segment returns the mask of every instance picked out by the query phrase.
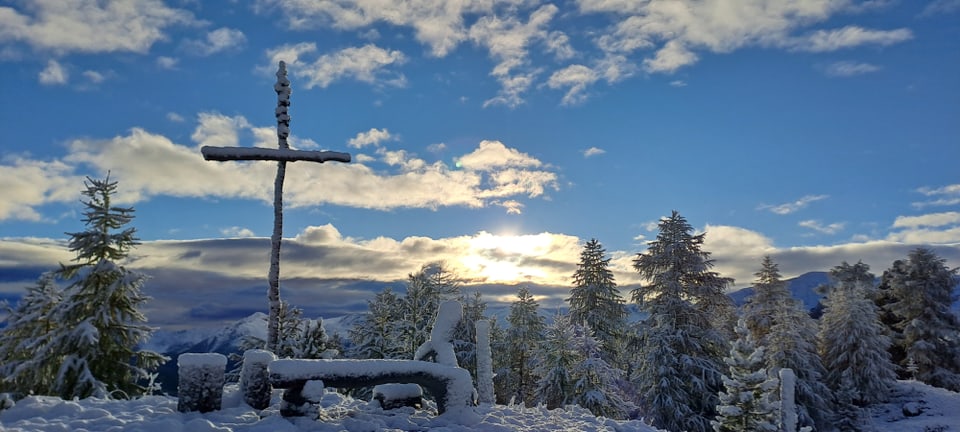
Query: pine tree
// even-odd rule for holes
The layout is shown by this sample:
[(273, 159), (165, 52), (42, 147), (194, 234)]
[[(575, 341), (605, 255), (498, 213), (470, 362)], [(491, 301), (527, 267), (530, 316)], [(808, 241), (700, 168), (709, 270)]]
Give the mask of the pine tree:
[(463, 317), (456, 327), (454, 334), (454, 349), (457, 356), (457, 361), (461, 368), (467, 369), (476, 381), (477, 355), (477, 344), (476, 327), (475, 323), (480, 320), (487, 319), (484, 315), (487, 305), (483, 300), (479, 291), (475, 291), (470, 295), (461, 295), (458, 300), (463, 306)]
[(571, 402), (589, 410), (595, 415), (609, 418), (620, 419), (626, 418), (627, 414), (633, 407), (623, 396), (620, 390), (619, 384), (622, 379), (623, 372), (604, 360), (602, 343), (590, 333), (590, 329), (580, 326), (574, 330), (578, 333), (576, 340), (580, 362), (574, 367), (572, 374), (574, 381)]
[(729, 316), (733, 316), (732, 303), (723, 290), (732, 281), (710, 270), (713, 264), (709, 253), (701, 250), (705, 234), (692, 235), (693, 229), (675, 210), (671, 216), (660, 221), (657, 239), (649, 243), (647, 252), (638, 255), (633, 266), (648, 283), (632, 291), (633, 298), (648, 315), (645, 333), (641, 336), (640, 347), (642, 362), (633, 379), (640, 397), (641, 408), (656, 427), (672, 430), (708, 431), (718, 403), (718, 394), (722, 387), (722, 357), (727, 350), (726, 329), (721, 327)]
[(580, 256), (580, 261), (573, 276), (574, 286), (568, 299), (570, 306), (570, 316), (573, 323), (588, 327), (599, 340), (604, 348), (603, 358), (609, 362), (618, 361), (618, 353), (623, 337), (623, 331), (626, 326), (626, 311), (612, 272), (609, 268), (610, 259), (605, 257), (605, 251), (597, 239), (592, 239), (585, 244)]
[(896, 359), (902, 368), (906, 368), (908, 359), (913, 361), (916, 369), (915, 377), (922, 382), (960, 392), (960, 319), (949, 309), (956, 299), (952, 290), (956, 284), (957, 269), (950, 269), (945, 265), (945, 261), (929, 249), (920, 248), (910, 252), (907, 260), (894, 263), (894, 267), (886, 273), (888, 289), (880, 292), (886, 292), (890, 301), (882, 306), (888, 316), (892, 316), (892, 329), (895, 349), (890, 351), (901, 354)]
[(580, 354), (577, 348), (575, 328), (568, 315), (557, 315), (551, 324), (546, 327), (544, 338), (536, 352), (536, 368), (534, 373), (539, 377), (535, 394), (535, 399), (538, 404), (543, 404), (549, 409), (560, 408), (570, 403), (573, 395), (574, 378), (572, 374), (573, 367), (581, 361)]
[(34, 353), (38, 365), (53, 361), (57, 366), (52, 391), (66, 399), (91, 396), (106, 397), (116, 396), (130, 397), (142, 394), (145, 388), (137, 384), (138, 379), (146, 378), (149, 370), (157, 367), (166, 358), (154, 352), (137, 350), (137, 346), (148, 339), (154, 329), (145, 325), (146, 317), (137, 309), (149, 299), (140, 292), (147, 276), (118, 265), (138, 243), (132, 227), (124, 227), (133, 220), (133, 209), (115, 206), (110, 202), (117, 189), (117, 183), (109, 180), (86, 179), (83, 195), (89, 200), (82, 202), (86, 208), (84, 221), (87, 231), (70, 233), (69, 249), (77, 254), (73, 264), (62, 265), (55, 275), (66, 282), (61, 301), (50, 313), (58, 324), (47, 336), (48, 342)]
[(506, 367), (500, 369), (495, 379), (495, 383), (500, 382), (502, 391), (497, 390), (498, 397), (502, 397), (508, 402), (511, 398), (517, 403), (532, 405), (534, 400), (534, 394), (537, 384), (537, 378), (534, 372), (533, 360), (536, 348), (543, 340), (545, 328), (544, 318), (538, 314), (539, 305), (530, 292), (526, 287), (519, 287), (517, 298), (511, 305), (507, 321), (510, 326), (505, 332), (503, 347)]
[(725, 390), (720, 393), (720, 404), (717, 408), (719, 416), (712, 422), (715, 432), (742, 432), (746, 431), (757, 432), (764, 431), (771, 432), (778, 431), (777, 422), (778, 407), (776, 401), (776, 393), (779, 383), (778, 378), (768, 376), (764, 367), (763, 348), (757, 346), (746, 326), (745, 321), (741, 320), (736, 328), (737, 339), (733, 342), (729, 357), (723, 358), (728, 367), (728, 373), (723, 376)]
[(308, 320), (303, 320), (303, 329), (297, 344), (298, 352), (296, 358), (307, 359), (322, 359), (329, 348), (327, 335), (323, 326), (323, 319), (318, 317), (313, 323)]
[(835, 284), (829, 289), (825, 305), (826, 310), (821, 320), (819, 337), (821, 358), (827, 371), (826, 381), (837, 397), (842, 396), (836, 393), (844, 386), (850, 387), (843, 390), (851, 392), (853, 403), (864, 406), (885, 400), (896, 378), (894, 368), (887, 351), (891, 341), (885, 334), (879, 320), (877, 307), (868, 297), (868, 288), (865, 281), (872, 281), (873, 277), (864, 263), (852, 266), (844, 262), (841, 266), (836, 267), (830, 272)]
[(780, 369), (788, 368), (794, 371), (796, 378), (795, 402), (798, 409), (799, 425), (813, 427), (822, 431), (831, 429), (833, 420), (830, 391), (823, 381), (826, 373), (817, 350), (817, 324), (804, 309), (801, 301), (793, 298), (779, 272), (778, 265), (768, 256), (763, 259), (754, 287), (755, 293), (744, 306), (744, 320), (755, 341), (765, 349), (765, 366), (771, 374), (776, 375)]
[(23, 396), (31, 393), (42, 394), (50, 394), (53, 390), (53, 384), (56, 373), (56, 359), (42, 358), (34, 358), (33, 352), (43, 351), (48, 341), (47, 337), (58, 324), (52, 314), (62, 300), (62, 292), (56, 285), (54, 273), (48, 272), (40, 276), (35, 286), (27, 287), (27, 292), (19, 301), (16, 308), (7, 307), (7, 315), (3, 321), (4, 325), (0, 331), (0, 376), (4, 377), (0, 382), (0, 392), (12, 392)]

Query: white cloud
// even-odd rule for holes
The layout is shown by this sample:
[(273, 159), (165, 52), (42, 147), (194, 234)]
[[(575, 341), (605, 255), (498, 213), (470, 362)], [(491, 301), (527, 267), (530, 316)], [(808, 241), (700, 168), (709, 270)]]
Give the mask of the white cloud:
[(920, 15), (922, 17), (929, 17), (938, 15), (955, 13), (960, 11), (960, 0), (936, 0), (929, 2)]
[(775, 214), (784, 215), (793, 213), (809, 205), (810, 203), (825, 199), (829, 197), (829, 195), (806, 195), (793, 202), (775, 205), (771, 205), (763, 204), (758, 206), (758, 210), (768, 210)]
[(904, 28), (893, 30), (878, 30), (868, 29), (857, 26), (847, 26), (840, 29), (832, 30), (818, 30), (806, 37), (799, 40), (795, 43), (796, 48), (806, 51), (817, 52), (834, 51), (869, 44), (885, 46), (903, 42), (913, 38), (912, 32), (908, 29)]
[(348, 141), (348, 146), (356, 148), (361, 148), (370, 145), (379, 146), (381, 142), (397, 139), (386, 128), (382, 129), (372, 128), (365, 132), (360, 132), (353, 138)]
[(944, 212), (940, 213), (935, 213), (916, 216), (898, 216), (894, 222), (893, 228), (915, 228), (924, 226), (929, 227), (938, 227), (948, 225), (960, 224), (960, 212)]
[(681, 80), (674, 80), (669, 83), (670, 86), (677, 87), (685, 87), (688, 85), (685, 81)]
[(526, 24), (513, 16), (500, 17), (495, 15), (483, 16), (469, 29), (469, 37), (475, 43), (487, 48), (491, 57), (499, 61), (491, 73), (502, 85), (498, 95), (484, 102), (484, 106), (497, 105), (504, 105), (508, 107), (516, 107), (524, 102), (522, 95), (529, 89), (539, 71), (529, 65), (529, 47), (533, 42), (550, 40), (547, 27), (558, 10), (556, 6), (547, 4), (532, 12)]
[(178, 114), (174, 112), (169, 112), (166, 114), (166, 118), (170, 121), (178, 123), (181, 123), (185, 121), (185, 118)]
[(585, 93), (587, 86), (595, 82), (600, 78), (596, 72), (587, 66), (576, 64), (554, 72), (547, 81), (547, 86), (553, 89), (569, 88), (567, 92), (561, 100), (561, 105), (574, 105), (582, 102), (588, 97)]
[(102, 82), (106, 79), (105, 75), (99, 72), (91, 70), (85, 70), (82, 74), (89, 82), (94, 84), (98, 84)]
[(0, 202), (0, 220), (19, 220), (40, 221), (45, 219), (36, 207), (52, 203), (63, 203), (75, 201), (79, 196), (79, 188), (83, 183), (83, 177), (75, 173), (74, 167), (61, 161), (40, 161), (21, 158), (7, 158), (0, 165), (0, 190), (4, 190), (4, 197)]
[(825, 234), (832, 235), (842, 231), (845, 226), (845, 223), (832, 223), (827, 225), (823, 225), (820, 221), (814, 220), (805, 220), (798, 223), (799, 226), (813, 230), (820, 233)]
[(246, 238), (255, 237), (255, 233), (251, 230), (247, 228), (236, 226), (221, 229), (221, 234), (227, 237), (234, 238)]
[(437, 0), (403, 1), (385, 2), (374, 0), (344, 0), (320, 2), (300, 0), (259, 0), (256, 9), (263, 11), (272, 11), (276, 5), (282, 11), (290, 25), (295, 28), (310, 28), (331, 27), (339, 29), (359, 29), (383, 22), (397, 26), (412, 27), (417, 41), (428, 46), (430, 55), (438, 57), (446, 56), (468, 37), (464, 22), (464, 14), (484, 14), (493, 12), (498, 4), (523, 3), (513, 0), (460, 1)]
[(176, 69), (178, 62), (179, 64), (179, 59), (171, 57), (163, 56), (159, 56), (156, 60), (157, 65), (163, 69), (173, 70)]
[(92, 53), (115, 52), (147, 52), (154, 43), (166, 39), (165, 28), (175, 25), (195, 23), (192, 14), (184, 10), (169, 8), (160, 0), (130, 0), (122, 2), (100, 2), (96, 1), (68, 2), (57, 0), (33, 0), (20, 10), (9, 7), (0, 7), (0, 42), (24, 42), (39, 50), (47, 50), (60, 53), (79, 52)]
[(937, 188), (923, 187), (916, 191), (932, 199), (931, 200), (918, 202), (913, 202), (912, 206), (916, 208), (922, 208), (932, 206), (947, 206), (960, 205), (960, 184), (954, 184)]
[(406, 59), (405, 55), (397, 50), (387, 50), (371, 44), (360, 47), (349, 47), (333, 53), (320, 56), (317, 60), (309, 64), (300, 61), (299, 55), (315, 50), (314, 44), (299, 44), (280, 51), (267, 52), (273, 58), (287, 54), (293, 54), (294, 60), (288, 62), (288, 66), (295, 76), (309, 79), (305, 85), (308, 89), (318, 86), (324, 89), (335, 81), (348, 78), (372, 84), (402, 87), (406, 85), (406, 78), (402, 73), (388, 71), (387, 67), (405, 63)]
[(881, 68), (875, 65), (867, 63), (846, 61), (841, 61), (832, 63), (826, 67), (824, 71), (828, 76), (839, 77), (847, 77), (865, 74), (879, 71)]
[[(21, 158), (0, 167), (0, 189), (14, 191), (0, 203), (0, 219), (42, 219), (38, 207), (48, 203), (68, 201), (77, 196), (76, 184), (83, 184), (79, 172), (92, 172), (95, 177), (109, 172), (125, 186), (116, 198), (118, 202), (133, 203), (155, 196), (239, 198), (272, 202), (276, 164), (252, 162), (208, 162), (199, 157), (199, 146), (236, 146), (271, 138), (271, 128), (254, 126), (241, 116), (232, 117), (214, 113), (203, 113), (198, 116), (199, 125), (191, 136), (196, 146), (178, 144), (164, 136), (134, 127), (128, 134), (106, 139), (76, 139), (68, 143), (68, 154), (59, 161), (45, 163)], [(376, 160), (389, 165), (389, 170), (375, 170), (359, 161), (349, 164), (298, 165), (286, 172), (285, 203), (292, 207), (316, 206), (327, 203), (351, 207), (386, 210), (398, 208), (435, 208), (451, 206), (474, 208), (500, 206), (511, 212), (520, 211), (523, 197), (534, 198), (558, 187), (557, 174), (538, 159), (496, 141), (484, 140), (475, 149), (459, 156), (460, 168), (448, 167), (444, 162), (420, 159), (403, 150), (378, 152)]]
[(225, 27), (222, 27), (207, 33), (204, 40), (184, 40), (183, 45), (184, 49), (193, 54), (201, 56), (207, 56), (226, 51), (240, 49), (246, 42), (246, 37), (242, 31)]
[(46, 85), (63, 85), (67, 83), (69, 78), (69, 72), (60, 63), (52, 59), (47, 62), (46, 66), (38, 75), (39, 83)]
[(427, 148), (428, 151), (432, 153), (439, 153), (447, 149), (447, 145), (444, 143), (436, 143), (434, 144), (430, 144)]
[(584, 151), (583, 152), (584, 157), (587, 158), (594, 156), (599, 155), (606, 153), (606, 151), (602, 149), (595, 147), (590, 147), (590, 148)]
[(853, 5), (847, 0), (777, 1), (748, 0), (733, 2), (656, 0), (640, 2), (621, 0), (579, 0), (578, 4), (583, 14), (606, 14), (615, 18), (613, 25), (598, 34), (594, 42), (608, 55), (654, 50), (654, 55), (641, 61), (648, 73), (670, 73), (699, 61), (697, 51), (704, 50), (715, 53), (727, 53), (749, 46), (774, 47), (822, 52), (869, 44), (890, 45), (913, 38), (910, 29), (877, 30), (854, 26), (831, 30), (816, 30), (803, 37), (794, 35), (797, 31), (828, 19), (839, 13), (852, 11), (850, 6), (865, 6), (861, 3)]

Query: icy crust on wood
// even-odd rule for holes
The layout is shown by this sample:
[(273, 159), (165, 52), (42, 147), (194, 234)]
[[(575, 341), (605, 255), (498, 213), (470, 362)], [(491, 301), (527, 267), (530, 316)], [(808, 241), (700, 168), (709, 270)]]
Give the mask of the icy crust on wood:
[(457, 325), (462, 318), (464, 308), (457, 300), (448, 300), (439, 305), (436, 319), (430, 334), (430, 339), (424, 342), (415, 352), (414, 360), (425, 360), (434, 359), (437, 363), (457, 367), (458, 363), (453, 345), (454, 333)]
[(471, 412), (474, 391), (470, 374), (467, 370), (437, 363), (403, 360), (312, 360), (282, 359), (270, 363), (269, 368), (271, 385), (276, 388), (288, 389), (283, 400), (291, 406), (284, 415), (298, 415), (296, 407), (304, 406), (306, 402), (301, 393), (306, 380), (322, 380), (327, 387), (345, 388), (368, 387), (392, 383), (410, 383), (417, 384), (426, 389), (436, 398), (438, 413), (460, 418)]
[(349, 163), (352, 157), (349, 153), (330, 151), (316, 151), (285, 149), (278, 149), (258, 147), (227, 147), (205, 146), (200, 149), (205, 160), (214, 161), (257, 160), (272, 160), (289, 162), (302, 161), (321, 162), (332, 161)]

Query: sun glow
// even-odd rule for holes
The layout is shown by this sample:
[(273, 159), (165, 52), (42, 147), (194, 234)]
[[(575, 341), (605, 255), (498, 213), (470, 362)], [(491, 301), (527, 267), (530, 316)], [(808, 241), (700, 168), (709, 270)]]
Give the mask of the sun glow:
[(528, 235), (496, 235), (484, 231), (469, 240), (469, 253), (462, 258), (462, 264), (472, 273), (485, 282), (508, 282), (541, 281), (550, 277), (537, 261), (549, 254), (554, 247), (552, 236), (547, 233)]

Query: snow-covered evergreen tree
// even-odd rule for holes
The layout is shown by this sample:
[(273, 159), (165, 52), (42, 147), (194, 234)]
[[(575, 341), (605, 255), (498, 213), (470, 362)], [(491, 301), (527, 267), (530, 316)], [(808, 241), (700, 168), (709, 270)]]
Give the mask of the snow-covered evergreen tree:
[(298, 358), (300, 353), (300, 345), (304, 322), (302, 315), (302, 309), (292, 306), (285, 300), (280, 300), (280, 304), (277, 315), (277, 338), (275, 352), (278, 358)]
[(27, 292), (20, 300), (15, 308), (7, 307), (7, 314), (0, 329), (0, 378), (0, 393), (10, 392), (23, 396), (31, 393), (42, 394), (50, 394), (53, 390), (53, 385), (56, 374), (56, 359), (33, 359), (34, 352), (43, 350), (48, 336), (58, 324), (51, 312), (61, 303), (62, 293), (56, 283), (54, 273), (48, 272), (40, 276), (35, 286), (27, 287)]
[(532, 405), (537, 384), (537, 377), (534, 372), (533, 360), (536, 348), (544, 338), (545, 323), (543, 317), (538, 313), (539, 305), (527, 287), (522, 286), (518, 289), (517, 300), (511, 304), (507, 321), (510, 327), (504, 331), (504, 336), (500, 351), (502, 355), (494, 384), (499, 386), (496, 393), (500, 403), (508, 402), (512, 399), (517, 403)]
[(757, 346), (744, 321), (740, 320), (736, 329), (737, 339), (733, 341), (729, 356), (724, 358), (729, 370), (723, 377), (725, 390), (720, 393), (720, 404), (717, 408), (718, 418), (712, 422), (715, 432), (777, 432), (778, 417), (777, 393), (779, 382), (778, 378), (769, 376), (764, 365), (763, 348)]
[(476, 327), (475, 322), (486, 319), (485, 314), (487, 304), (483, 300), (479, 291), (475, 291), (470, 295), (461, 295), (458, 300), (463, 306), (463, 317), (456, 327), (454, 334), (454, 347), (460, 367), (467, 369), (475, 380), (477, 379), (477, 342)]
[(886, 277), (880, 290), (891, 301), (881, 306), (893, 319), (891, 331), (894, 335), (893, 344), (901, 357), (895, 359), (905, 372), (908, 360), (914, 361), (916, 379), (932, 385), (960, 392), (960, 319), (949, 308), (958, 299), (952, 294), (956, 281), (957, 269), (950, 269), (945, 265), (945, 261), (928, 248), (920, 248), (910, 252), (906, 261), (896, 261), (892, 269), (884, 273)]
[(457, 276), (450, 271), (441, 263), (425, 264), (417, 273), (408, 275), (406, 295), (401, 299), (401, 319), (396, 323), (398, 334), (399, 354), (401, 358), (412, 358), (418, 347), (428, 340), (433, 321), (440, 303), (445, 300), (455, 299), (459, 296), (460, 282)]
[(304, 320), (302, 326), (303, 327), (297, 345), (297, 354), (296, 358), (307, 359), (319, 359), (323, 358), (328, 349), (328, 338), (323, 326), (323, 319), (318, 317), (314, 322), (308, 320)]
[(794, 371), (796, 378), (795, 400), (798, 411), (800, 427), (812, 427), (822, 432), (832, 428), (833, 417), (831, 392), (824, 382), (826, 372), (817, 350), (817, 324), (804, 309), (802, 302), (793, 298), (779, 272), (778, 265), (769, 256), (763, 259), (754, 287), (755, 293), (744, 306), (744, 321), (758, 345), (764, 347), (765, 368), (775, 376), (780, 369), (788, 368)]
[(590, 333), (590, 329), (583, 327), (579, 327), (576, 341), (580, 362), (574, 367), (572, 374), (574, 381), (571, 402), (591, 411), (594, 415), (617, 419), (624, 419), (634, 406), (624, 398), (619, 386), (623, 374), (621, 370), (609, 364), (603, 357), (604, 350), (601, 342)]
[(35, 351), (33, 357), (26, 362), (47, 368), (49, 362), (56, 364), (56, 374), (51, 391), (66, 399), (77, 397), (130, 397), (142, 394), (145, 389), (136, 382), (147, 377), (148, 370), (155, 368), (166, 358), (157, 353), (137, 349), (138, 345), (148, 339), (154, 329), (145, 325), (146, 319), (138, 308), (149, 299), (140, 292), (147, 276), (129, 270), (116, 263), (126, 258), (131, 249), (138, 244), (134, 228), (125, 226), (133, 220), (133, 209), (114, 206), (110, 200), (117, 190), (117, 181), (87, 179), (83, 193), (87, 200), (82, 202), (86, 208), (83, 221), (87, 227), (86, 231), (70, 233), (69, 249), (76, 254), (75, 263), (62, 266), (55, 274), (66, 283), (61, 300), (50, 313), (51, 319), (57, 323), (46, 336), (48, 342)]
[(557, 315), (551, 324), (546, 327), (543, 341), (539, 344), (536, 354), (536, 368), (534, 372), (539, 378), (535, 394), (535, 399), (538, 404), (543, 404), (549, 409), (561, 408), (572, 401), (574, 380), (573, 368), (582, 361), (577, 345), (577, 337), (574, 325), (568, 315)]
[(710, 270), (713, 264), (709, 253), (701, 250), (705, 234), (693, 234), (693, 228), (675, 210), (670, 217), (661, 219), (657, 239), (649, 243), (647, 252), (639, 254), (633, 265), (647, 283), (632, 291), (633, 298), (647, 314), (645, 332), (640, 339), (641, 363), (633, 378), (640, 400), (641, 409), (654, 426), (670, 430), (707, 431), (714, 416), (722, 386), (723, 356), (727, 350), (726, 329), (716, 327), (726, 321), (726, 317), (733, 316), (732, 303), (723, 290), (732, 281)]
[(609, 267), (610, 258), (606, 258), (604, 249), (597, 239), (592, 239), (584, 245), (577, 268), (573, 275), (573, 287), (568, 301), (570, 306), (569, 312), (573, 324), (587, 326), (604, 347), (603, 358), (609, 362), (618, 362), (626, 321), (626, 310), (613, 274)]
[(821, 358), (827, 371), (826, 382), (838, 399), (842, 384), (848, 387), (845, 391), (851, 391), (854, 404), (864, 406), (886, 400), (896, 377), (894, 366), (887, 351), (890, 341), (879, 321), (877, 306), (868, 297), (868, 287), (865, 282), (874, 280), (867, 266), (861, 263), (852, 266), (844, 262), (841, 266), (836, 267), (830, 272), (835, 284), (828, 290), (824, 314), (820, 321), (819, 341)]
[(369, 311), (349, 331), (349, 338), (353, 343), (348, 354), (349, 358), (366, 359), (393, 359), (400, 358), (400, 354), (396, 324), (402, 317), (401, 299), (388, 287), (375, 295), (374, 299), (368, 302)]

